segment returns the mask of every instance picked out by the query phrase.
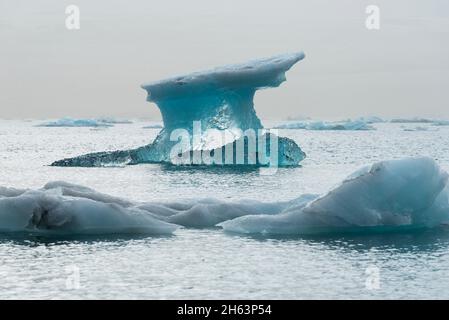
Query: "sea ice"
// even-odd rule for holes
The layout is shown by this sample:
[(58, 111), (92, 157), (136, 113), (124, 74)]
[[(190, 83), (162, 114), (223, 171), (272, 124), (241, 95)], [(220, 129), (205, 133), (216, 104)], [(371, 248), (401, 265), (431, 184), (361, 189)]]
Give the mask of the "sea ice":
[(331, 122), (317, 121), (307, 121), (291, 122), (282, 124), (275, 127), (277, 129), (294, 129), (317, 130), (375, 130), (375, 128), (371, 126), (366, 122), (362, 120), (348, 120), (346, 121)]
[(64, 118), (54, 121), (47, 122), (37, 125), (39, 127), (109, 127), (113, 126), (109, 123), (108, 123), (94, 119), (79, 119)]
[[(171, 149), (179, 142), (172, 139), (171, 134), (179, 129), (185, 130), (191, 138), (191, 143), (188, 152), (194, 152), (199, 151), (211, 153), (224, 152), (224, 147), (239, 143), (247, 144), (246, 130), (262, 130), (263, 126), (255, 111), (253, 101), (256, 90), (272, 87), (277, 87), (286, 80), (285, 73), (295, 64), (304, 58), (304, 53), (300, 52), (253, 61), (243, 64), (226, 66), (207, 71), (176, 77), (142, 86), (148, 93), (148, 101), (156, 103), (161, 112), (164, 124), (163, 128), (153, 143), (136, 149), (130, 150), (95, 153), (54, 162), (52, 166), (81, 166), (85, 167), (144, 163), (172, 162)], [(299, 146), (291, 139), (280, 137), (278, 141), (278, 160), (276, 164), (282, 166), (297, 165), (305, 156)], [(200, 121), (200, 131), (208, 133), (198, 142), (194, 142), (194, 125), (196, 121)], [(277, 136), (263, 133), (255, 138), (265, 144), (264, 139), (270, 139)], [(266, 151), (256, 143), (256, 151), (258, 155)], [(219, 135), (223, 138), (220, 142), (215, 138)], [(247, 150), (244, 159), (250, 158)], [(243, 164), (252, 164), (246, 159)], [(257, 162), (258, 166), (265, 163)]]
[(206, 199), (177, 200), (170, 202), (135, 202), (97, 192), (89, 188), (64, 182), (50, 182), (43, 189), (33, 190), (24, 190), (0, 187), (0, 232), (30, 232), (44, 234), (118, 234), (122, 233), (137, 234), (170, 234), (179, 227), (198, 228), (222, 227), (225, 231), (252, 234), (282, 234), (297, 235), (346, 232), (378, 232), (419, 229), (435, 227), (449, 222), (449, 199), (448, 174), (437, 165), (435, 161), (429, 158), (411, 158), (400, 160), (384, 161), (362, 168), (348, 177), (338, 186), (322, 196), (310, 194), (301, 195), (296, 199), (289, 201), (268, 203), (248, 200), (230, 201)]
[(346, 179), (338, 186), (326, 194), (308, 203), (288, 208), (276, 215), (254, 215), (242, 217), (219, 224), (225, 230), (231, 232), (253, 234), (309, 234), (337, 232), (349, 232), (386, 231), (406, 229), (414, 229), (434, 227), (449, 221), (448, 180), (448, 174), (439, 167), (434, 160), (427, 158), (413, 158), (400, 160), (385, 161), (360, 169)]
[(0, 232), (28, 232), (47, 235), (86, 234), (92, 235), (105, 234), (149, 234), (153, 235), (170, 234), (176, 230), (177, 226), (157, 219), (147, 212), (133, 207), (128, 201), (98, 193), (91, 189), (62, 182), (54, 182), (46, 185), (43, 189), (35, 190), (23, 190), (4, 188), (0, 188)]
[(426, 118), (412, 117), (414, 118), (396, 118), (389, 121), (392, 123), (431, 123), (435, 122), (435, 120)]
[(111, 117), (103, 117), (95, 119), (96, 121), (107, 124), (132, 124), (133, 122), (133, 121), (125, 119), (118, 119)]

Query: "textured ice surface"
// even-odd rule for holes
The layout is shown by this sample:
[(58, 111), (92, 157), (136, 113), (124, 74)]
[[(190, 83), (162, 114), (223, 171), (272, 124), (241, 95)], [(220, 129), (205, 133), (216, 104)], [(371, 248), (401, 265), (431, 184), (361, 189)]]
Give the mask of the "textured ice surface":
[(425, 118), (414, 117), (412, 118), (396, 118), (389, 121), (392, 123), (432, 123), (436, 121), (436, 120)]
[(0, 187), (0, 232), (29, 232), (47, 234), (157, 234), (170, 234), (180, 226), (199, 228), (212, 227), (221, 222), (250, 214), (275, 214), (280, 212), (288, 206), (291, 202), (267, 203), (249, 200), (233, 202), (228, 202), (211, 199), (185, 200), (184, 201), (140, 203), (100, 193), (92, 189), (82, 186), (59, 181), (47, 183), (42, 189), (36, 190), (17, 189)]
[(79, 119), (64, 118), (57, 120), (43, 123), (38, 125), (40, 127), (108, 127), (112, 126), (110, 122), (105, 122), (101, 120), (93, 119)]
[(414, 158), (410, 159), (380, 162), (357, 171), (346, 179), (338, 186), (326, 194), (306, 204), (303, 203), (295, 207), (289, 207), (279, 214), (270, 216), (264, 215), (242, 217), (220, 224), (225, 230), (240, 233), (280, 234), (307, 234), (337, 232), (359, 232), (427, 228), (436, 226), (449, 220), (448, 182), (448, 174), (444, 171), (430, 158)]
[(361, 121), (369, 124), (380, 123), (384, 123), (385, 121), (385, 120), (377, 116), (363, 116), (356, 119), (354, 120), (359, 121)]
[(331, 122), (317, 121), (306, 121), (292, 122), (279, 125), (274, 128), (281, 129), (294, 129), (317, 130), (374, 130), (376, 129), (368, 124), (374, 122), (368, 122), (364, 120), (348, 120), (346, 121)]
[(150, 124), (142, 127), (142, 129), (162, 129), (163, 127), (163, 125), (158, 123), (154, 123), (156, 124)]
[(309, 194), (305, 194), (291, 201), (275, 202), (270, 203), (250, 200), (226, 201), (211, 199), (176, 200), (169, 202), (135, 202), (99, 193), (89, 188), (62, 182), (53, 182), (38, 190), (20, 190), (9, 188), (0, 188), (0, 232), (34, 232), (46, 234), (109, 234), (113, 233), (148, 234), (164, 234), (174, 232), (178, 226), (193, 228), (207, 228), (218, 226), (229, 232), (256, 234), (288, 234), (297, 235), (348, 232), (379, 232), (431, 228), (449, 222), (449, 188), (447, 184), (449, 175), (430, 158), (409, 158), (401, 160), (385, 161), (362, 168), (345, 179), (341, 184), (322, 196)]
[(132, 124), (133, 122), (133, 121), (125, 119), (118, 119), (111, 117), (103, 117), (95, 119), (95, 120), (102, 123), (111, 124)]
[(116, 124), (132, 124), (133, 122), (129, 120), (120, 119), (116, 119), (111, 117), (101, 117), (103, 118), (89, 119), (81, 119), (63, 118), (58, 120), (46, 122), (36, 125), (39, 127), (110, 127)]
[(5, 188), (0, 188), (0, 232), (28, 232), (45, 235), (86, 234), (94, 235), (103, 234), (150, 234), (154, 235), (165, 234), (170, 234), (178, 228), (174, 225), (167, 223), (155, 218), (147, 212), (133, 207), (128, 201), (105, 195), (88, 188), (61, 182), (54, 182), (46, 185), (43, 189), (35, 190), (21, 190)]
[[(202, 132), (215, 130), (226, 137), (220, 142), (212, 134), (207, 135), (197, 143), (192, 138), (190, 150), (196, 150), (222, 152), (222, 147), (244, 139), (243, 132), (249, 129), (257, 130), (263, 128), (260, 120), (257, 116), (254, 107), (253, 101), (256, 90), (272, 87), (278, 87), (285, 79), (285, 73), (296, 63), (304, 58), (304, 54), (300, 52), (277, 56), (270, 58), (252, 61), (247, 63), (222, 67), (207, 71), (176, 77), (142, 86), (148, 93), (148, 101), (155, 102), (161, 111), (164, 127), (153, 143), (133, 150), (106, 152), (95, 153), (55, 162), (53, 166), (103, 166), (121, 164), (129, 164), (163, 162), (171, 162), (170, 153), (173, 147), (179, 141), (171, 141), (170, 134), (176, 129), (184, 129), (192, 136), (195, 121), (201, 121), (200, 126)], [(291, 139), (279, 137), (278, 164), (282, 166), (296, 165), (306, 156), (296, 143)], [(257, 147), (257, 153), (265, 152)], [(262, 135), (256, 139), (267, 137)]]

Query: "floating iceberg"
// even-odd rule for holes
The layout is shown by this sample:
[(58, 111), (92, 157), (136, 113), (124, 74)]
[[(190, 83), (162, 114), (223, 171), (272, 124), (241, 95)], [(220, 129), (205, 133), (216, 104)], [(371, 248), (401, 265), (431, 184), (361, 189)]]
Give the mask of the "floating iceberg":
[[(277, 142), (276, 165), (285, 166), (296, 165), (306, 156), (293, 140), (265, 132), (254, 108), (253, 100), (256, 90), (272, 87), (277, 87), (286, 80), (285, 73), (295, 64), (304, 58), (304, 53), (287, 54), (254, 61), (243, 64), (227, 66), (207, 71), (176, 77), (142, 86), (148, 93), (148, 101), (156, 103), (162, 114), (164, 127), (152, 144), (130, 150), (95, 153), (54, 162), (52, 166), (80, 166), (84, 167), (163, 162), (173, 163), (172, 149), (180, 142), (171, 135), (178, 130), (184, 130), (190, 138), (189, 145), (179, 154), (183, 155), (196, 152), (211, 153), (219, 158), (232, 148), (232, 158), (236, 158), (236, 147), (242, 143), (245, 147), (244, 162), (239, 164), (250, 164), (265, 165), (264, 161), (250, 161), (248, 137), (245, 133), (249, 130), (257, 131), (255, 146), (256, 159), (259, 160), (260, 155), (267, 152), (268, 146), (273, 139)], [(206, 133), (199, 139), (195, 139), (195, 122), (199, 122), (199, 130)], [(233, 160), (222, 164), (236, 164)]]
[(381, 118), (376, 116), (364, 116), (356, 119), (356, 121), (361, 121), (370, 124), (380, 123), (384, 123), (386, 121)]
[(100, 193), (90, 188), (59, 181), (49, 183), (39, 190), (25, 190), (0, 187), (0, 232), (6, 233), (15, 232), (28, 232), (47, 235), (147, 234), (151, 235), (170, 234), (180, 226), (195, 228), (205, 228), (212, 227), (221, 222), (250, 214), (275, 214), (280, 212), (290, 203), (265, 203), (254, 201), (227, 202), (211, 199), (190, 200), (169, 202), (136, 203), (128, 200)]
[(390, 121), (391, 123), (410, 124), (429, 124), (435, 126), (448, 126), (449, 124), (449, 120), (440, 120), (436, 119), (420, 118), (417, 117), (413, 118), (401, 118), (393, 119)]
[(46, 185), (42, 190), (22, 190), (7, 188), (0, 188), (0, 232), (28, 232), (46, 235), (87, 234), (91, 235), (106, 234), (148, 234), (155, 235), (170, 234), (177, 229), (177, 226), (157, 219), (147, 212), (134, 207), (128, 201), (101, 194), (91, 189), (62, 182), (54, 182)]
[(109, 123), (106, 123), (98, 120), (92, 119), (78, 119), (65, 118), (54, 121), (47, 122), (37, 125), (39, 127), (109, 127), (113, 126)]
[(163, 125), (161, 124), (151, 124), (149, 125), (143, 126), (142, 129), (162, 129), (163, 127)]
[(432, 123), (436, 121), (432, 119), (423, 118), (415, 117), (413, 118), (396, 118), (391, 120), (390, 122), (393, 123)]
[(437, 126), (449, 126), (449, 120), (435, 120), (432, 124), (432, 125)]
[(434, 227), (449, 221), (448, 174), (439, 167), (431, 158), (414, 158), (401, 160), (380, 162), (357, 171), (346, 179), (338, 187), (308, 203), (303, 202), (296, 206), (289, 206), (279, 214), (273, 215), (254, 215), (237, 218), (220, 224), (225, 231), (250, 234), (293, 234), (297, 235), (338, 232), (350, 232), (385, 231), (415, 229)]
[(346, 121), (331, 122), (315, 121), (306, 121), (292, 122), (279, 125), (274, 128), (278, 129), (294, 129), (317, 130), (375, 130), (375, 128), (371, 126), (367, 122), (360, 120), (348, 120)]
[(95, 119), (96, 121), (107, 124), (130, 124), (134, 123), (130, 120), (124, 119), (118, 119), (110, 117), (101, 117), (103, 118), (99, 118)]
[(417, 126), (415, 127), (405, 127), (404, 126), (403, 131), (411, 132), (422, 131), (436, 131), (439, 129), (429, 129), (429, 127)]
[(222, 227), (225, 231), (249, 234), (279, 234), (298, 235), (349, 232), (378, 232), (411, 230), (435, 227), (449, 222), (449, 199), (448, 174), (439, 167), (434, 160), (427, 158), (413, 158), (401, 160), (385, 161), (360, 169), (348, 177), (338, 186), (322, 196), (310, 194), (306, 194), (290, 201), (267, 203), (258, 201), (244, 200), (230, 202), (213, 199), (178, 200), (171, 202), (157, 202), (139, 203), (103, 194), (88, 188), (63, 182), (53, 182), (38, 190), (21, 190), (9, 188), (0, 188), (0, 232), (30, 232), (44, 234), (115, 234), (119, 233), (138, 234), (170, 234), (180, 227), (197, 228)]

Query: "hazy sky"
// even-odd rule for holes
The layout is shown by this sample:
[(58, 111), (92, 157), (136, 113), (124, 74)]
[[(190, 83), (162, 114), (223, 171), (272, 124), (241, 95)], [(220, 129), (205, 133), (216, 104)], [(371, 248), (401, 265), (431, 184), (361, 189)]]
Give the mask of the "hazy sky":
[[(146, 92), (140, 88), (141, 84), (174, 75), (281, 53), (303, 50), (307, 57), (287, 73), (288, 81), (279, 88), (257, 92), (256, 109), (260, 117), (276, 119), (300, 115), (322, 118), (352, 117), (360, 115), (449, 117), (449, 1), (445, 0), (223, 0), (69, 0), (0, 0), (0, 118), (91, 117), (100, 116), (159, 118), (159, 112), (156, 106), (145, 101)], [(81, 30), (70, 31), (65, 28), (65, 7), (71, 4), (79, 5), (81, 13)], [(379, 6), (381, 15), (380, 30), (367, 30), (365, 7), (371, 4)]]

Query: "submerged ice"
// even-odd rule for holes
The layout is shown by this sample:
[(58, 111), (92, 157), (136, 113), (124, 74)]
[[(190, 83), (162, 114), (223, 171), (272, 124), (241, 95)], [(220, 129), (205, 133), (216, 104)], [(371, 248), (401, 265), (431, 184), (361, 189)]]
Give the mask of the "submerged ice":
[(53, 182), (38, 190), (23, 190), (8, 188), (0, 188), (0, 232), (32, 232), (44, 234), (172, 234), (178, 227), (199, 228), (220, 227), (229, 232), (249, 234), (277, 234), (298, 235), (349, 232), (377, 232), (432, 228), (449, 222), (449, 198), (448, 173), (441, 169), (435, 161), (429, 158), (410, 158), (401, 160), (384, 161), (362, 168), (348, 177), (339, 185), (323, 195), (304, 194), (290, 201), (268, 203), (248, 200), (232, 201), (206, 199), (177, 200), (170, 202), (136, 202), (103, 194), (88, 188), (64, 182)]
[[(142, 86), (148, 93), (148, 101), (156, 103), (160, 110), (162, 115), (164, 126), (153, 143), (136, 149), (130, 150), (95, 153), (54, 162), (53, 166), (104, 166), (118, 164), (130, 164), (164, 162), (173, 162), (170, 152), (177, 143), (171, 136), (174, 130), (183, 129), (191, 136), (190, 147), (184, 152), (191, 152), (198, 151), (224, 154), (224, 146), (231, 146), (235, 148), (238, 143), (248, 144), (248, 137), (244, 134), (248, 130), (254, 130), (259, 132), (256, 137), (257, 142), (276, 137), (278, 142), (277, 165), (285, 166), (296, 165), (306, 156), (293, 140), (265, 132), (261, 122), (255, 112), (253, 100), (256, 90), (272, 87), (277, 87), (286, 80), (285, 73), (295, 64), (304, 58), (304, 54), (300, 52), (253, 61), (243, 64), (226, 66), (207, 71), (194, 73), (148, 84)], [(193, 140), (194, 122), (199, 122), (201, 131), (207, 133), (198, 141)], [(256, 142), (256, 151), (257, 155), (267, 151)], [(248, 152), (245, 148), (245, 159), (249, 157)], [(243, 164), (253, 164), (246, 160)], [(256, 162), (260, 165), (266, 163)], [(219, 134), (221, 139), (216, 139)]]

